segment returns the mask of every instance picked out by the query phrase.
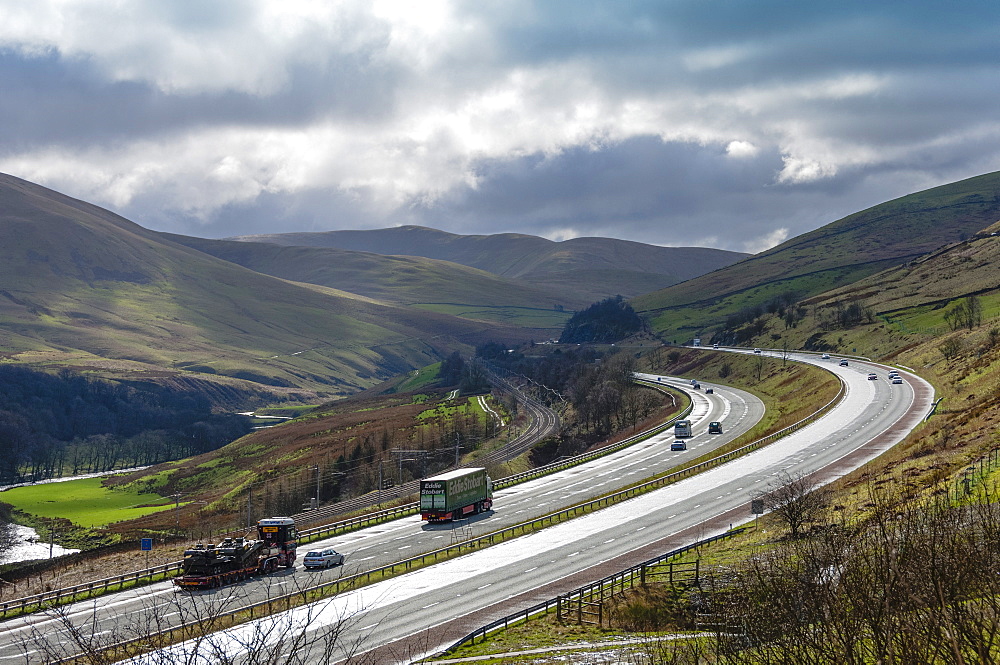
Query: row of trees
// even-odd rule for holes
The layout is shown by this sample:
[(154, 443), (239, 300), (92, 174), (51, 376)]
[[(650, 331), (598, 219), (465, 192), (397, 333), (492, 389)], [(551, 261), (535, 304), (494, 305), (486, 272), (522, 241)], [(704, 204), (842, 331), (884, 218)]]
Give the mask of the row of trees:
[(557, 350), (553, 353), (532, 357), (516, 352), (508, 352), (492, 342), (477, 348), (477, 356), (488, 359), (495, 365), (527, 378), (550, 389), (549, 394), (562, 394), (572, 405), (583, 430), (598, 435), (605, 435), (614, 431), (631, 428), (651, 414), (662, 402), (662, 398), (649, 389), (637, 385), (632, 378), (637, 366), (635, 358), (624, 351), (608, 354), (585, 347), (568, 351)]
[(466, 363), (456, 350), (441, 363), (438, 376), (444, 386), (458, 386), (461, 394), (475, 394), (489, 391), (490, 387), (486, 372), (478, 363)]
[(251, 428), (250, 420), (242, 416), (213, 414), (209, 400), (194, 390), (165, 387), (151, 384), (128, 385), (87, 378), (65, 371), (53, 374), (16, 366), (0, 366), (0, 484), (72, 474), (96, 472), (157, 463), (213, 450), (249, 432)]
[(603, 300), (575, 313), (565, 325), (559, 340), (562, 343), (613, 343), (644, 329), (643, 321), (622, 296), (618, 295)]

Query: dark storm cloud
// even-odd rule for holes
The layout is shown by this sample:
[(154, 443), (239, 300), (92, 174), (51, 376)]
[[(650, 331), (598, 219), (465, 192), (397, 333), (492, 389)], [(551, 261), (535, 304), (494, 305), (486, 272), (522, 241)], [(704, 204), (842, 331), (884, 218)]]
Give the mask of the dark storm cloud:
[(460, 233), (523, 232), (554, 237), (609, 235), (654, 243), (758, 249), (863, 208), (910, 192), (1000, 168), (1000, 39), (1000, 6), (993, 3), (609, 2), (446, 2), (421, 4), (348, 2), (287, 8), (253, 0), (198, 2), (138, 2), (113, 10), (98, 2), (67, 5), (39, 0), (31, 5), (0, 0), (7, 19), (0, 29), (0, 169), (109, 207), (152, 228), (216, 237), (249, 233), (422, 224)]
[(168, 94), (145, 82), (107, 81), (91, 62), (61, 58), (53, 52), (36, 58), (22, 58), (9, 51), (0, 53), (0, 118), (0, 151), (7, 152), (54, 144), (72, 146), (167, 136), (196, 127), (239, 125), (270, 127), (295, 127), (324, 117), (352, 122), (374, 122), (392, 111), (392, 87), (398, 76), (384, 67), (375, 71), (362, 57), (342, 59), (321, 70), (299, 66), (289, 70), (289, 83), (275, 94), (264, 96), (228, 90), (183, 94)]

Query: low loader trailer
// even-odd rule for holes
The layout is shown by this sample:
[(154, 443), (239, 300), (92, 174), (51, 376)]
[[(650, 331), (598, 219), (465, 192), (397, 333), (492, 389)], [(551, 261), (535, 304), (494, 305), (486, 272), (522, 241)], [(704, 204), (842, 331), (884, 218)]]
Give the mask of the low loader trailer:
[(296, 558), (297, 534), (292, 518), (279, 517), (260, 520), (257, 527), (259, 539), (249, 539), (242, 537), (228, 537), (216, 545), (197, 544), (194, 548), (186, 550), (183, 562), (183, 574), (174, 580), (175, 585), (182, 588), (192, 589), (217, 587), (260, 575), (272, 573), (282, 566), (289, 568), (293, 566)]
[(420, 481), (420, 504), (421, 518), (430, 522), (440, 522), (458, 519), (465, 515), (483, 512), (492, 509), (493, 487), (492, 479), (487, 475), (485, 468), (462, 468)]

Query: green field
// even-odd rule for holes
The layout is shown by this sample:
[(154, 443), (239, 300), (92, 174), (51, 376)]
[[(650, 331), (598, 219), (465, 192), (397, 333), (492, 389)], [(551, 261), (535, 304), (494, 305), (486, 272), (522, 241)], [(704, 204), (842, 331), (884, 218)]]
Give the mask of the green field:
[(14, 488), (0, 494), (0, 501), (10, 504), (18, 511), (42, 518), (64, 518), (81, 527), (100, 527), (114, 522), (136, 518), (174, 507), (170, 499), (151, 493), (140, 494), (133, 490), (104, 488), (101, 478), (88, 478), (57, 483), (50, 483)]

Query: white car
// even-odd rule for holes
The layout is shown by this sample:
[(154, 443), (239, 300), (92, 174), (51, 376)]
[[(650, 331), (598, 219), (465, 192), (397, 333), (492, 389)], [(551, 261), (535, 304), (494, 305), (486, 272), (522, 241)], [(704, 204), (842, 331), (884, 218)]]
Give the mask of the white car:
[(897, 376), (893, 377), (891, 383), (894, 384), (903, 384), (903, 382), (902, 378), (897, 375)]
[(762, 352), (760, 348), (755, 348), (753, 351), (754, 354), (761, 354)]
[(303, 559), (303, 563), (306, 569), (321, 568), (326, 568), (338, 565), (343, 565), (344, 561), (344, 555), (331, 548), (321, 550), (309, 551)]
[(670, 449), (672, 451), (686, 451), (687, 449), (686, 442), (680, 440), (676, 440), (671, 444)]
[(830, 355), (826, 353), (824, 353), (823, 355), (822, 353), (821, 359), (828, 360), (830, 359)]

